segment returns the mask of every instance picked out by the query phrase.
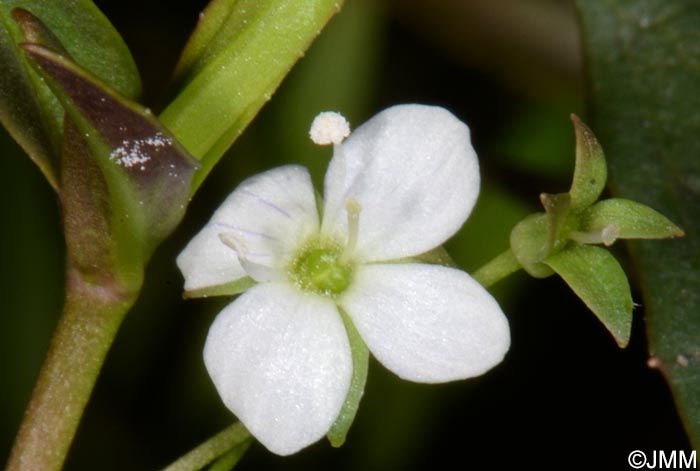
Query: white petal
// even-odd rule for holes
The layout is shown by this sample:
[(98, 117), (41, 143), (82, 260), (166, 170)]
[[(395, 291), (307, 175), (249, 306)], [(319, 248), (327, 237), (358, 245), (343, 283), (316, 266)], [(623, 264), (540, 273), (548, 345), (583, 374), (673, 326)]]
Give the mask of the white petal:
[(323, 231), (336, 237), (345, 237), (347, 218), (344, 205), (347, 198), (354, 198), (362, 207), (356, 258), (367, 261), (383, 261), (420, 254), (441, 244), (458, 230), (471, 212), (479, 191), (479, 173), (477, 157), (472, 147), (468, 127), (445, 109), (421, 105), (403, 105), (390, 108), (378, 114), (354, 131), (347, 140), (337, 146), (325, 179), (325, 203)]
[(184, 290), (188, 291), (225, 284), (246, 276), (246, 273), (240, 264), (236, 252), (222, 243), (219, 237), (221, 230), (213, 226), (205, 226), (189, 243), (177, 258), (176, 262), (185, 279)]
[[(273, 273), (282, 271), (297, 248), (320, 229), (313, 187), (308, 172), (304, 167), (291, 165), (270, 170), (250, 178), (241, 183), (222, 204), (202, 231), (186, 248), (177, 260), (185, 277), (187, 289), (207, 287), (209, 281), (223, 282), (232, 281), (239, 277), (228, 279), (224, 278), (240, 271), (239, 256), (244, 266), (255, 267), (246, 273), (258, 281), (269, 281), (274, 278)], [(225, 245), (221, 238), (222, 234), (226, 240), (235, 240), (236, 244)], [(237, 268), (228, 268), (233, 256), (236, 260)]]
[(339, 304), (347, 311), (373, 355), (386, 367), (404, 379), (428, 383), (443, 382), (477, 376), (487, 371), (502, 360), (510, 345), (510, 334), (507, 320), (497, 303), (487, 291), (467, 274), (459, 270), (440, 266), (423, 264), (377, 264), (358, 267), (351, 287), (342, 297)]
[(342, 320), (333, 302), (317, 296), (304, 294), (292, 286), (284, 283), (262, 283), (250, 289), (221, 312), (210, 329), (204, 351), (205, 364), (214, 383), (225, 404), (243, 423), (256, 438), (272, 452), (283, 455), (294, 453), (324, 436), (336, 419), (348, 392), (352, 370), (351, 350)]

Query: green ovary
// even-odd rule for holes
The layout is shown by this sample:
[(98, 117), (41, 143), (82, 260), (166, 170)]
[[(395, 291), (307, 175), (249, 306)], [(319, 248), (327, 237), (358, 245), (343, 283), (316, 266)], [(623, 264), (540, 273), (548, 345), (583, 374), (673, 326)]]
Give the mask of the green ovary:
[(352, 274), (352, 266), (347, 263), (340, 263), (341, 251), (334, 248), (310, 248), (302, 252), (291, 265), (290, 275), (295, 284), (301, 289), (330, 297), (335, 297), (344, 291), (351, 282)]

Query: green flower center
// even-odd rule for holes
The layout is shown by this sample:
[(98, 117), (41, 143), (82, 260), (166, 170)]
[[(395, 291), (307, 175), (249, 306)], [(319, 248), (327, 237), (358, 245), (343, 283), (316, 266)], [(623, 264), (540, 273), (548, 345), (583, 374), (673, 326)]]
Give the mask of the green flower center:
[(329, 297), (335, 297), (344, 291), (349, 285), (352, 279), (353, 265), (341, 260), (342, 250), (336, 247), (323, 247), (313, 246), (304, 250), (300, 254), (292, 263), (290, 269), (290, 275), (295, 284), (302, 290), (313, 292)]

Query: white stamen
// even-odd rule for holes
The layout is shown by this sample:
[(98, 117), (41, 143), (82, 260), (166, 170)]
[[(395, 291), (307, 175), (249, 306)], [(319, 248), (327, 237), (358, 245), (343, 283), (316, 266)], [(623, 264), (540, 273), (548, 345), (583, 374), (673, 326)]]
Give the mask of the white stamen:
[(316, 116), (312, 123), (309, 133), (311, 140), (318, 145), (339, 144), (350, 135), (350, 127), (348, 122), (340, 113), (334, 112), (322, 112)]
[(614, 224), (610, 224), (604, 228), (601, 232), (601, 238), (604, 245), (609, 246), (613, 244), (616, 241), (620, 234), (620, 227)]
[(347, 213), (348, 223), (347, 227), (348, 231), (348, 236), (346, 245), (340, 257), (339, 261), (342, 263), (347, 263), (354, 251), (357, 243), (359, 231), (359, 222), (361, 210), (361, 206), (354, 198), (349, 198), (345, 200), (345, 206)]
[(598, 232), (592, 232), (588, 233), (573, 231), (570, 234), (570, 238), (575, 241), (584, 244), (598, 244), (602, 243), (606, 246), (610, 246), (616, 241), (620, 234), (620, 227), (614, 224), (611, 224), (606, 226)]
[(219, 233), (219, 239), (226, 245), (235, 251), (238, 257), (240, 264), (250, 277), (259, 282), (266, 281), (278, 281), (283, 278), (272, 268), (265, 265), (254, 262), (250, 259), (250, 252), (247, 246), (245, 239), (234, 232)]

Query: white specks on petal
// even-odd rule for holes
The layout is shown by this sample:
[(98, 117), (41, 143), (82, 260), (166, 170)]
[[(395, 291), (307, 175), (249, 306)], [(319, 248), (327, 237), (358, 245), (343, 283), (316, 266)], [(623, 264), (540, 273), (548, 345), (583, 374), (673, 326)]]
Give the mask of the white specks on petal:
[(323, 112), (316, 116), (312, 123), (309, 133), (311, 140), (318, 145), (339, 144), (350, 135), (350, 126), (347, 120), (340, 114), (336, 112)]

